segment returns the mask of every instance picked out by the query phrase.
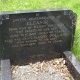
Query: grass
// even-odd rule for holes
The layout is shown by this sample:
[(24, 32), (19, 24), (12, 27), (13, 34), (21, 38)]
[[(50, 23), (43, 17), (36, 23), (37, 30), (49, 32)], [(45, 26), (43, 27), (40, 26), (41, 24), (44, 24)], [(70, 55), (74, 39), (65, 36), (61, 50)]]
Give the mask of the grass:
[(79, 28), (80, 22), (80, 0), (4, 0), (0, 1), (0, 11), (5, 11), (20, 10), (32, 9), (47, 8), (57, 8), (66, 7), (72, 10), (76, 13), (77, 13), (78, 16), (77, 21), (76, 27), (77, 25), (76, 29), (76, 32), (74, 38), (75, 36), (74, 43), (74, 44), (72, 48), (72, 52), (76, 55), (76, 58), (77, 56), (79, 60), (80, 58), (80, 26)]

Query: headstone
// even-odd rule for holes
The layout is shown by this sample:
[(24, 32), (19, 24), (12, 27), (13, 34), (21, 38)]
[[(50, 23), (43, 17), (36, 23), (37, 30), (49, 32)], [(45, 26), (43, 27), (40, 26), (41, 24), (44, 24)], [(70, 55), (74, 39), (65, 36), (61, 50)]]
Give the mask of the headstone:
[(76, 14), (71, 10), (66, 8), (62, 8), (64, 9), (50, 9), (36, 10), (24, 11), (2, 12), (0, 14), (0, 47), (2, 48), (0, 53), (2, 54), (2, 58), (10, 58), (11, 60), (22, 59), (27, 58), (28, 60), (31, 59), (35, 58), (40, 59), (38, 58), (43, 58), (44, 55), (46, 59), (47, 58), (50, 57), (48, 58), (60, 57), (62, 52), (64, 51), (71, 50), (71, 45), (72, 47), (75, 31)]

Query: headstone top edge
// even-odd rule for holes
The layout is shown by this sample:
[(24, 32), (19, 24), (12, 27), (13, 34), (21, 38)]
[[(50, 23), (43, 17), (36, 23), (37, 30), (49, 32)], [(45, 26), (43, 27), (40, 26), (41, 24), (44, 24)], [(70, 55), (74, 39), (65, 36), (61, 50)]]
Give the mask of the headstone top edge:
[(4, 11), (0, 12), (0, 15), (10, 14), (14, 14), (25, 13), (30, 13), (41, 12), (54, 11), (58, 11), (71, 10), (67, 8), (46, 8), (44, 9), (37, 9), (25, 10), (18, 10), (8, 11)]

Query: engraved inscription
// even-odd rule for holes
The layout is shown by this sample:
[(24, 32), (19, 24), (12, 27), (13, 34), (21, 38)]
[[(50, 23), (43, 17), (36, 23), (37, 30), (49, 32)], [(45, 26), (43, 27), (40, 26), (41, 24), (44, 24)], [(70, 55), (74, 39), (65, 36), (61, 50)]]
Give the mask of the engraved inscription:
[(21, 18), (17, 19), (13, 19), (13, 22), (18, 22), (27, 21), (26, 18)]
[[(59, 27), (55, 22), (54, 24), (54, 20), (51, 19), (55, 17), (53, 16), (45, 17), (47, 16), (40, 17), (40, 14), (36, 13), (38, 14), (35, 14), (35, 17), (25, 18), (20, 18), (16, 19), (18, 18), (12, 20), (12, 22), (14, 25), (12, 25), (13, 27), (10, 26), (8, 30), (9, 30), (9, 39), (5, 39), (5, 41), (3, 42), (7, 43), (11, 43), (12, 46), (10, 47), (17, 47), (30, 46), (37, 45), (48, 44), (59, 43), (63, 42), (62, 37), (66, 36), (64, 37), (68, 36), (68, 33), (66, 32), (62, 32), (60, 27), (59, 29)], [(25, 22), (22, 24), (26, 24), (24, 26), (19, 24), (23, 23), (21, 22)], [(17, 24), (15, 25), (15, 23), (19, 23)]]

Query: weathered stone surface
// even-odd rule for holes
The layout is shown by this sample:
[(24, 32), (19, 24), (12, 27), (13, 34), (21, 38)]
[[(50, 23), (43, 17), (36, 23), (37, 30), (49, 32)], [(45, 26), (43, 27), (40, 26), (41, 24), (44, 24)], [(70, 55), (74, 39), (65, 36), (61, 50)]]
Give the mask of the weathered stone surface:
[(1, 59), (0, 61), (0, 80), (1, 80)]
[(12, 80), (10, 66), (11, 68), (10, 64), (10, 60), (8, 59), (4, 59), (6, 60), (1, 60), (1, 72), (2, 76), (1, 74), (1, 80)]

